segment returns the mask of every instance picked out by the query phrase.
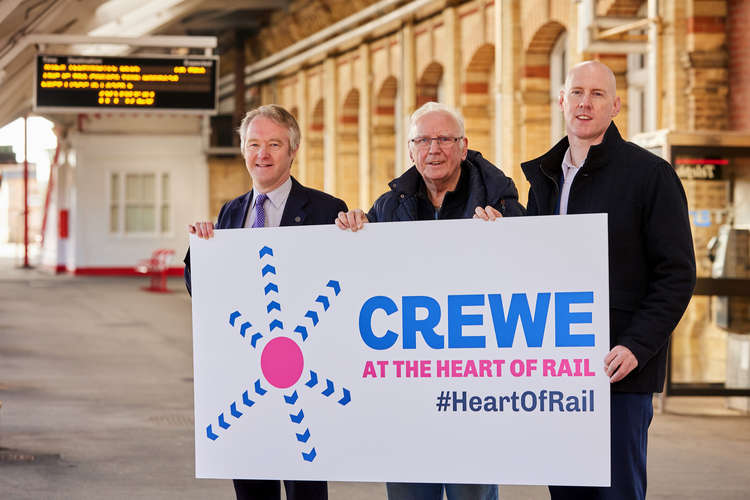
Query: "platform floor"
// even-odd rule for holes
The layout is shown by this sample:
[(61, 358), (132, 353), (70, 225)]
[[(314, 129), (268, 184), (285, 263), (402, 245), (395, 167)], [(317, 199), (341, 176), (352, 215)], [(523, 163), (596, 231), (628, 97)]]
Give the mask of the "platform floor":
[[(0, 499), (181, 499), (234, 498), (230, 480), (196, 480), (194, 474), (192, 355), (190, 300), (180, 280), (170, 280), (171, 294), (154, 294), (141, 291), (145, 278), (90, 278), (49, 275), (37, 270), (16, 269), (16, 259), (0, 257), (0, 474)], [(649, 444), (649, 499), (747, 499), (750, 495), (750, 417), (726, 409), (724, 398), (670, 398), (668, 414), (657, 414), (652, 425)], [(372, 500), (386, 498), (383, 483), (334, 483), (330, 485), (330, 500)], [(543, 486), (501, 486), (502, 499), (542, 499), (549, 497)]]

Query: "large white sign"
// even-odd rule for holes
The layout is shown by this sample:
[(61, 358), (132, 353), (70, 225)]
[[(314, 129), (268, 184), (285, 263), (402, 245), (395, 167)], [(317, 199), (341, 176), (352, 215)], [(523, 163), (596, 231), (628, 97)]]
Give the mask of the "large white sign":
[(213, 240), (191, 238), (194, 340), (196, 473), (197, 477), (320, 480), (585, 485), (610, 484), (609, 386), (602, 362), (609, 348), (607, 233), (605, 214), (506, 219), (491, 223), (472, 220), (369, 224), (356, 234), (329, 226), (217, 231)]

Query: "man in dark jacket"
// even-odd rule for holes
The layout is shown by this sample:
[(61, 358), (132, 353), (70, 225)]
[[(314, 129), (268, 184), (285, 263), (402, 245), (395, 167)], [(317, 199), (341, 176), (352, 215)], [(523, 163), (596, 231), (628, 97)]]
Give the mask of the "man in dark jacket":
[[(245, 115), (240, 127), (241, 148), (247, 169), (253, 181), (253, 190), (227, 202), (220, 211), (216, 229), (241, 228), (255, 228), (304, 225), (331, 224), (339, 211), (347, 211), (346, 204), (341, 200), (319, 191), (302, 186), (289, 173), (300, 142), (300, 130), (294, 117), (282, 107), (275, 105), (260, 106)], [(272, 500), (281, 498), (279, 481), (235, 479), (234, 486), (237, 500)], [(286, 480), (285, 484), (286, 498), (290, 500), (327, 500), (327, 484), (323, 481), (298, 481)], [(188, 227), (189, 232), (205, 239), (213, 237), (214, 222), (197, 222)], [(185, 280), (188, 291), (192, 291), (189, 249), (185, 259)]]
[[(459, 113), (443, 104), (428, 102), (412, 114), (409, 131), (409, 153), (414, 165), (402, 175), (389, 183), (391, 190), (380, 196), (366, 215), (359, 209), (339, 213), (336, 223), (341, 229), (359, 230), (368, 222), (381, 222), (471, 218), (480, 214), (485, 218), (523, 215), (525, 211), (518, 201), (517, 191), (513, 182), (478, 152), (469, 150), (462, 117)], [(440, 500), (444, 490), (448, 500), (497, 500), (497, 485), (413, 483), (387, 483), (388, 500)]]
[(695, 261), (685, 195), (680, 180), (667, 162), (622, 138), (612, 120), (620, 108), (613, 72), (599, 61), (587, 61), (572, 68), (560, 93), (560, 104), (567, 125), (567, 136), (542, 156), (521, 165), (530, 184), (528, 215), (608, 213), (608, 223), (611, 350), (604, 360), (605, 371), (611, 382), (611, 455), (612, 479), (610, 488), (550, 487), (551, 499), (645, 499), (647, 431), (653, 414), (652, 394), (663, 390), (669, 337), (688, 305), (695, 283)]

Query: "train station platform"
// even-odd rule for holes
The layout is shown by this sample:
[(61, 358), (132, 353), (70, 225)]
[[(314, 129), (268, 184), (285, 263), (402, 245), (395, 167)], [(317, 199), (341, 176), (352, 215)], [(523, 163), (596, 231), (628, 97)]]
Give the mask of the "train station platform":
[[(191, 304), (181, 279), (169, 278), (170, 293), (159, 294), (143, 291), (147, 278), (116, 278), (51, 275), (35, 269), (18, 269), (16, 256), (0, 257), (0, 478), (0, 499), (197, 499), (234, 497), (231, 481), (194, 479), (194, 469)], [(724, 398), (671, 398), (668, 413), (655, 415), (649, 439), (649, 499), (746, 499), (750, 484), (750, 417), (726, 409)], [(330, 500), (373, 500), (386, 498), (383, 483), (330, 483)], [(501, 486), (500, 495), (503, 499), (548, 499), (545, 486)]]

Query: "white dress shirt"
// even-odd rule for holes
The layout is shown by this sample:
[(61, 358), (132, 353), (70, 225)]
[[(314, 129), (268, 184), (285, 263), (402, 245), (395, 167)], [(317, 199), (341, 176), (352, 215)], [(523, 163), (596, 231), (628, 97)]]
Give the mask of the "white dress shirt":
[(564, 156), (562, 164), (563, 178), (563, 184), (561, 188), (559, 215), (563, 215), (567, 214), (567, 209), (571, 185), (576, 175), (585, 162), (585, 161), (578, 166), (573, 165), (572, 160), (570, 146)]
[[(265, 216), (265, 222), (264, 227), (279, 227), (285, 206), (291, 190), (292, 184), (291, 176), (283, 184), (274, 190), (267, 193), (268, 198), (264, 204)], [(258, 193), (253, 189), (253, 196), (244, 226), (246, 228), (251, 228), (256, 219), (255, 206)]]

